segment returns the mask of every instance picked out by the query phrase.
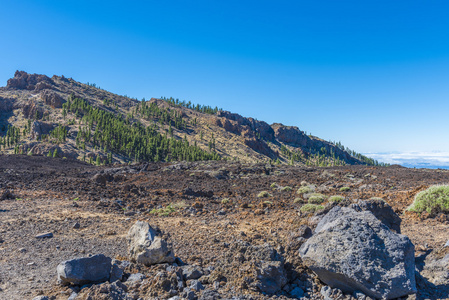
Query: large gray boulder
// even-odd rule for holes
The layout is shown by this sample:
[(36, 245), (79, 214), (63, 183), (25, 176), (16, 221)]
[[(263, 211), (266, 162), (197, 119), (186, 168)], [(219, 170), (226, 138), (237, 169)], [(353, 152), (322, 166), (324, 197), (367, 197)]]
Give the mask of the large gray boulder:
[(92, 283), (101, 283), (109, 280), (111, 272), (111, 259), (102, 254), (98, 254), (90, 257), (74, 259), (61, 262), (57, 267), (57, 271), (59, 282), (63, 284), (69, 284), (80, 285)]
[(359, 291), (373, 298), (392, 299), (416, 293), (414, 253), (414, 247), (408, 237), (393, 232), (369, 211), (358, 212), (350, 208), (335, 207), (318, 223), (314, 235), (302, 245), (299, 252), (304, 263), (317, 274), (321, 281), (333, 288), (338, 288), (345, 292), (351, 293)]
[(134, 262), (149, 266), (154, 264), (165, 263), (173, 263), (175, 259), (173, 252), (169, 249), (166, 241), (156, 235), (156, 232), (147, 222), (137, 221), (130, 229), (127, 236), (128, 242), (130, 259)]

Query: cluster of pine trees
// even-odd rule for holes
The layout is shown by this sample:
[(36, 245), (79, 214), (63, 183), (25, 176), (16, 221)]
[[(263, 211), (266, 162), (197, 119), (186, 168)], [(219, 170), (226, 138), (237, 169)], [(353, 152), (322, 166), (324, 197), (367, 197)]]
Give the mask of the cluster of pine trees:
[(336, 156), (334, 152), (331, 151), (330, 155), (327, 155), (327, 150), (323, 147), (318, 151), (313, 152), (312, 149), (309, 149), (309, 153), (303, 154), (301, 150), (293, 151), (289, 150), (286, 146), (282, 145), (280, 150), (283, 155), (288, 158), (289, 161), (292, 165), (296, 162), (301, 162), (309, 166), (319, 166), (323, 167), (328, 166), (341, 166), (346, 165), (345, 161)]
[(184, 160), (188, 161), (207, 160), (218, 160), (222, 158), (215, 152), (208, 152), (201, 149), (195, 145), (190, 145), (186, 139), (178, 140), (174, 138), (170, 138), (157, 132), (155, 125), (146, 127), (139, 122), (133, 121), (129, 118), (125, 118), (121, 115), (112, 113), (92, 106), (85, 100), (71, 95), (68, 100), (64, 105), (65, 110), (81, 117), (81, 123), (85, 127), (81, 127), (76, 138), (77, 145), (85, 148), (86, 145), (96, 148), (104, 149), (106, 153), (111, 152), (125, 156), (138, 161), (169, 161)]
[(20, 128), (13, 126), (9, 126), (6, 133), (4, 137), (0, 137), (0, 150), (2, 146), (4, 150), (5, 149), (18, 144), (20, 140), (22, 135), (21, 136)]
[(384, 166), (382, 167), (389, 166), (389, 164), (381, 162), (379, 162), (376, 160), (363, 155), (362, 154), (350, 149), (351, 148), (346, 147), (340, 142), (334, 142), (335, 145), (342, 150), (347, 152), (348, 153), (353, 157), (358, 159), (364, 162), (368, 165), (379, 166)]
[(155, 118), (162, 124), (166, 124), (174, 127), (180, 130), (183, 130), (187, 128), (187, 122), (182, 118), (182, 114), (174, 110), (170, 110), (158, 107), (157, 104), (153, 103), (148, 104), (148, 102), (143, 99), (140, 104), (137, 105), (135, 111), (139, 114), (149, 119)]
[(161, 97), (161, 99), (173, 105), (178, 106), (186, 107), (186, 108), (190, 109), (203, 113), (211, 114), (215, 114), (219, 111), (222, 110), (217, 107), (213, 108), (211, 106), (195, 104), (191, 103), (191, 101), (186, 102), (185, 100), (181, 101), (177, 98), (178, 99), (171, 98)]

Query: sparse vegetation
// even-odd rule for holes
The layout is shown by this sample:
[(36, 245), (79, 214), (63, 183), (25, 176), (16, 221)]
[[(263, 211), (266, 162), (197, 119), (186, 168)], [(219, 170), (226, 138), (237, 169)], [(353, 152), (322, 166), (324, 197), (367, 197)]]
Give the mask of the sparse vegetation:
[(297, 194), (305, 194), (310, 193), (314, 191), (314, 188), (313, 187), (309, 185), (304, 185), (306, 186), (302, 186), (297, 190)]
[(284, 186), (286, 187), (282, 187), (281, 190), (282, 191), (287, 191), (287, 192), (292, 190), (292, 187), (288, 186)]
[(276, 188), (277, 187), (277, 183), (275, 182), (274, 182), (269, 186), (272, 188)]
[(343, 201), (344, 199), (344, 197), (339, 195), (333, 195), (329, 197), (328, 201), (331, 202), (338, 202), (336, 203)]
[(221, 200), (221, 203), (223, 204), (227, 204), (231, 201), (230, 200), (229, 198), (225, 198)]
[(172, 213), (176, 211), (176, 208), (172, 205), (174, 204), (170, 204), (165, 207), (164, 207), (157, 209), (152, 209), (150, 212), (150, 214), (154, 214), (160, 216), (168, 216)]
[(313, 204), (319, 204), (323, 203), (326, 199), (326, 196), (322, 194), (318, 193), (313, 193), (309, 196), (308, 203)]
[(343, 187), (342, 187), (339, 189), (341, 193), (342, 192), (346, 192), (350, 190), (350, 188), (346, 186), (345, 186)]
[(436, 185), (432, 186), (425, 190), (420, 192), (416, 195), (413, 204), (407, 209), (410, 211), (421, 213), (425, 211), (430, 214), (435, 214), (441, 212), (449, 212), (449, 185)]
[(300, 211), (304, 213), (305, 212), (316, 212), (316, 211), (324, 209), (325, 208), (321, 205), (313, 204), (304, 204), (300, 209)]
[(264, 198), (271, 197), (272, 195), (266, 191), (262, 191), (256, 196), (259, 198)]
[(305, 202), (304, 199), (303, 199), (299, 197), (297, 198), (295, 198), (293, 202), (296, 203), (304, 203)]

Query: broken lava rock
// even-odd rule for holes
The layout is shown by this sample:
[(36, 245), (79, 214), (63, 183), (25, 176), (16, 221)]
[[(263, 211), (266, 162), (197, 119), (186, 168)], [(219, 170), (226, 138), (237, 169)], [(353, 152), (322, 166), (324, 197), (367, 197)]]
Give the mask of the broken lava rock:
[(167, 242), (158, 236), (156, 236), (156, 232), (147, 222), (137, 221), (130, 229), (127, 236), (128, 240), (130, 259), (134, 262), (148, 266), (161, 263), (173, 263), (175, 259), (173, 252), (168, 247)]
[(85, 258), (74, 259), (62, 262), (58, 265), (57, 270), (59, 282), (63, 284), (70, 284), (79, 285), (104, 282), (109, 280), (111, 272), (111, 259), (102, 254), (97, 255)]
[(393, 232), (369, 211), (358, 212), (350, 208), (334, 207), (318, 224), (314, 235), (303, 244), (300, 249), (300, 254), (304, 263), (317, 274), (321, 281), (333, 288), (339, 288), (344, 292), (351, 293), (359, 291), (373, 298), (392, 299), (416, 293), (414, 253), (414, 247), (408, 237)]

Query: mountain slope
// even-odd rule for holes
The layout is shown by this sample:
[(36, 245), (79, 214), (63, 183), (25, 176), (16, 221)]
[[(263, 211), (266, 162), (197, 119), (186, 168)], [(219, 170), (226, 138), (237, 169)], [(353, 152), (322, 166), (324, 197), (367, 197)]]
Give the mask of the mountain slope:
[(321, 139), (307, 135), (296, 127), (287, 126), (277, 123), (270, 125), (265, 122), (243, 117), (237, 114), (204, 106), (194, 105), (170, 98), (144, 100), (140, 101), (124, 96), (117, 95), (88, 84), (84, 84), (63, 76), (48, 76), (17, 71), (14, 77), (8, 80), (6, 87), (0, 88), (0, 148), (3, 153), (19, 153), (33, 155), (48, 155), (74, 158), (100, 164), (114, 162), (228, 159), (255, 162), (276, 161), (280, 163), (307, 165), (378, 164), (373, 160), (368, 158)]

